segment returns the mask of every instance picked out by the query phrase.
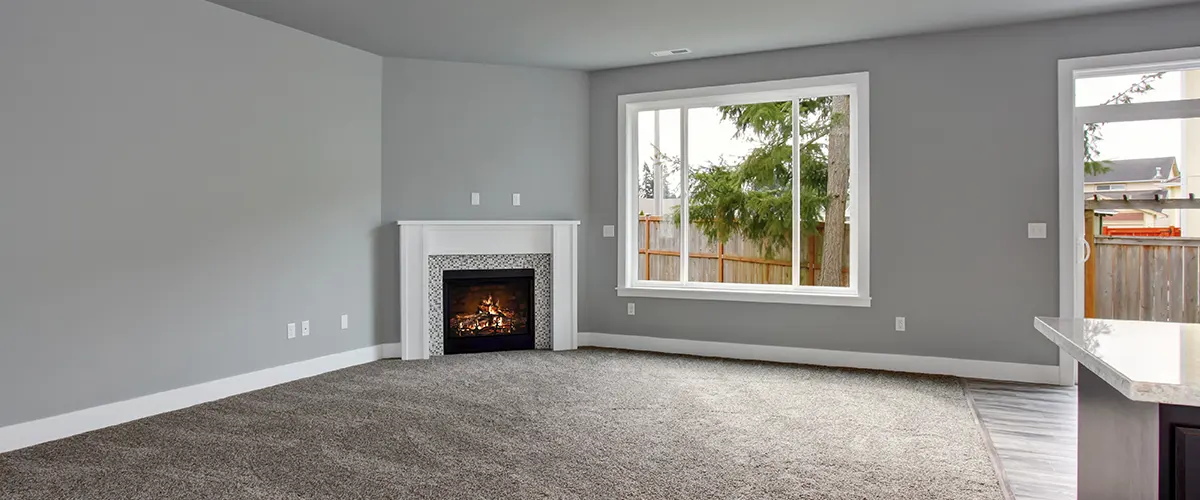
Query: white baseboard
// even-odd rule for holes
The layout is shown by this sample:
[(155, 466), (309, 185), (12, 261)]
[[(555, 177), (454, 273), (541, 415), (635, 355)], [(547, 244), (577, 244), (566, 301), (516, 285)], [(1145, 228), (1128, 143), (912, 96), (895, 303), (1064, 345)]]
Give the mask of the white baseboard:
[(383, 344), (317, 358), (145, 396), (0, 428), (0, 453), (11, 451), (67, 437), (248, 392), (390, 357), (392, 352), (399, 353), (399, 344)]
[(380, 344), (383, 359), (402, 359), (402, 343)]
[(579, 345), (702, 356), (877, 370), (942, 375), (991, 380), (1047, 384), (1059, 384), (1059, 367), (1055, 365), (1039, 365), (934, 357), (814, 349), (702, 341), (585, 332), (579, 332)]

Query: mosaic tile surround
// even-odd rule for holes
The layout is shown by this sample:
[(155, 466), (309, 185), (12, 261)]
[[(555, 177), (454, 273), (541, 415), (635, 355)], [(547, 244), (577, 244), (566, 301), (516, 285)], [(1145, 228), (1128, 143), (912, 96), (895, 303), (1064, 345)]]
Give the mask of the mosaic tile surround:
[(449, 270), (534, 269), (535, 349), (552, 349), (552, 343), (552, 258), (550, 254), (504, 254), (502, 255), (430, 255), (428, 264), (429, 322), (429, 355), (434, 356), (444, 355), (443, 272)]

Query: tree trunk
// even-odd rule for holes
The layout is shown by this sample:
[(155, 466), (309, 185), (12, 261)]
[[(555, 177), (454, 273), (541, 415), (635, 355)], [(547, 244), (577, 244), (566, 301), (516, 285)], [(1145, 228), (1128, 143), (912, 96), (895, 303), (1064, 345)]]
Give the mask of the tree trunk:
[(845, 217), (849, 194), (850, 166), (850, 130), (849, 117), (850, 107), (849, 96), (833, 96), (832, 101), (832, 109), (833, 113), (828, 145), (828, 202), (825, 211), (822, 267), (817, 286), (842, 287), (843, 256), (846, 244)]

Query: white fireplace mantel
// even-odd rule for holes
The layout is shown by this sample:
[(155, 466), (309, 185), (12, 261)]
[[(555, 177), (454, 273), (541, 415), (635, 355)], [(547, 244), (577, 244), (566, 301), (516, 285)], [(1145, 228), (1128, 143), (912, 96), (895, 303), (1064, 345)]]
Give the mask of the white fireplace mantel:
[(398, 255), (401, 358), (405, 360), (429, 359), (429, 300), (428, 287), (429, 255), (473, 255), (550, 254), (552, 261), (552, 288), (551, 297), (553, 350), (559, 351), (577, 349), (578, 245), (578, 221), (480, 221), (461, 220), (457, 221), (399, 221), (399, 250)]

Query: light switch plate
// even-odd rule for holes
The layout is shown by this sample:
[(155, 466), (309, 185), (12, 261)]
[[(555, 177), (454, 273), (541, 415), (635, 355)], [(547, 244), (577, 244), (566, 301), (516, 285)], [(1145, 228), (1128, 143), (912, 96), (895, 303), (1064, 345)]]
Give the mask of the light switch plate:
[(632, 302), (627, 304), (627, 314), (633, 316), (631, 315), (635, 315), (636, 312), (635, 303), (632, 303)]
[(615, 237), (615, 225), (604, 225), (603, 228), (603, 237), (608, 238)]
[(289, 323), (287, 326), (287, 330), (288, 338), (293, 340), (296, 336), (296, 324), (294, 323)]
[(906, 331), (906, 317), (895, 317), (895, 330), (898, 332), (902, 332)]
[(345, 314), (341, 316), (341, 329), (345, 330), (349, 328), (349, 315)]
[(310, 322), (306, 320), (301, 323), (301, 326), (302, 336), (309, 336), (310, 334)]
[(476, 206), (480, 205), (480, 193), (476, 192), (472, 192), (474, 193), (471, 193), (471, 205)]
[(513, 206), (520, 206), (521, 204), (521, 197), (520, 193), (513, 193), (512, 198), (512, 202)]
[(1047, 238), (1047, 223), (1028, 223), (1028, 238), (1033, 239), (1043, 239)]

